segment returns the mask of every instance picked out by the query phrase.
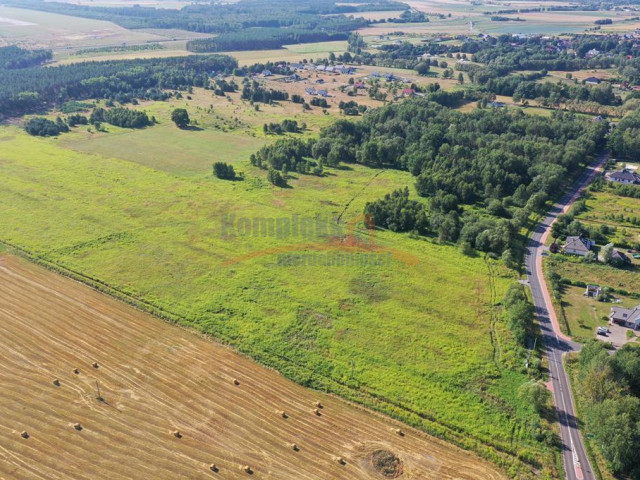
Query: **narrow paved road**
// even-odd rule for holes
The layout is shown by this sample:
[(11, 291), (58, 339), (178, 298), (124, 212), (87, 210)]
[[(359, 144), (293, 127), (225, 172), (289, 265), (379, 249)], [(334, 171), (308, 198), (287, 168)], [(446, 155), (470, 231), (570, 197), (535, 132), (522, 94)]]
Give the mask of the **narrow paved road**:
[(609, 157), (602, 155), (581, 176), (559, 202), (555, 204), (533, 233), (528, 246), (525, 261), (527, 277), (531, 289), (534, 306), (540, 325), (549, 365), (549, 374), (560, 425), (560, 434), (562, 442), (564, 468), (567, 480), (595, 480), (580, 434), (574, 408), (574, 404), (567, 374), (562, 363), (562, 355), (568, 352), (580, 350), (580, 344), (574, 342), (561, 332), (551, 302), (551, 298), (544, 282), (542, 270), (542, 257), (545, 242), (558, 215), (564, 213), (579, 196), (581, 190), (589, 184)]

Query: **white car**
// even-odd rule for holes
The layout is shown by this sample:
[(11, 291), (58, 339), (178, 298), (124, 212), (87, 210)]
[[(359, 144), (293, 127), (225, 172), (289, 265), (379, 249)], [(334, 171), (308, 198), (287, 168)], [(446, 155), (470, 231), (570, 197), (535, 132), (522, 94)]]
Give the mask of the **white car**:
[(601, 327), (597, 327), (597, 334), (600, 335), (607, 335), (609, 332), (608, 328), (600, 326)]

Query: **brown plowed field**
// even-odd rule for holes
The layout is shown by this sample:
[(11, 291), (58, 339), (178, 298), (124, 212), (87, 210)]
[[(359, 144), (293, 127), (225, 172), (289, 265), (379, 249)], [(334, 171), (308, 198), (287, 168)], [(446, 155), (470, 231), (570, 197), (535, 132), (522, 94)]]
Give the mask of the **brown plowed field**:
[[(339, 400), (305, 389), (233, 352), (193, 333), (156, 319), (84, 286), (15, 257), (0, 256), (0, 477), (8, 479), (235, 479), (242, 478), (290, 480), (372, 479), (385, 477), (373, 468), (370, 456), (377, 449), (390, 450), (402, 460), (402, 479), (505, 479), (497, 469), (473, 455), (405, 427), (403, 437), (393, 430), (400, 425)], [(313, 412), (317, 399), (324, 405), (319, 416)], [(97, 379), (104, 402), (96, 399)], [(251, 465), (252, 475), (241, 470), (242, 465)], [(216, 473), (209, 468), (212, 462), (218, 467)], [(181, 439), (172, 433), (180, 430)]]

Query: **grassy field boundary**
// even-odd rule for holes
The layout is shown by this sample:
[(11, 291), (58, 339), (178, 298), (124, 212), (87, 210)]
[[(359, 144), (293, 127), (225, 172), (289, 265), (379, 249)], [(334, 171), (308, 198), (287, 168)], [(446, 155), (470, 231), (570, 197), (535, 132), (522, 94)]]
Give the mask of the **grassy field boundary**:
[[(336, 395), (346, 401), (370, 409), (416, 428), (431, 436), (477, 454), (482, 458), (489, 461), (508, 472), (517, 472), (526, 476), (518, 478), (529, 478), (533, 469), (542, 467), (533, 458), (525, 456), (509, 446), (496, 444), (481, 438), (459, 428), (437, 420), (424, 412), (420, 412), (363, 388), (356, 389), (344, 383), (294, 364), (298, 372), (303, 369), (308, 381), (301, 381), (300, 373), (296, 376), (281, 373), (289, 379), (306, 387)], [(104, 293), (141, 311), (148, 313), (171, 323), (193, 330), (185, 319), (150, 302), (131, 295), (100, 280), (46, 259), (4, 239), (0, 239), (0, 243), (8, 252), (24, 258), (51, 271), (84, 284), (100, 292)], [(275, 352), (256, 352), (232, 343), (221, 337), (214, 337), (198, 332), (215, 341), (231, 347), (240, 354), (263, 366), (282, 372), (287, 370), (271, 366), (287, 364), (292, 365), (291, 360)], [(268, 356), (277, 361), (268, 362)]]
[[(577, 415), (577, 419), (579, 423), (581, 432), (585, 430), (584, 422), (582, 421), (580, 400), (575, 387), (576, 379), (575, 370), (573, 364), (576, 358), (569, 356), (563, 356), (563, 362), (570, 379), (569, 383), (572, 394), (575, 400), (574, 405)], [(595, 454), (590, 440), (586, 435), (582, 435), (583, 443), (594, 473), (598, 480), (606, 480), (603, 476), (597, 458)]]

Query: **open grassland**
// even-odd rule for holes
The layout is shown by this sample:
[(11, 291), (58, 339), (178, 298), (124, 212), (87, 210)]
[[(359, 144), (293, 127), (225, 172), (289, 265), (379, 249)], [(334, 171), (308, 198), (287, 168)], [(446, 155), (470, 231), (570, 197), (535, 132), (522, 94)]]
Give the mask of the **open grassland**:
[[(383, 479), (372, 463), (372, 453), (382, 449), (393, 453), (401, 460), (402, 479), (505, 479), (494, 467), (469, 453), (408, 428), (400, 436), (395, 430), (403, 426), (324, 394), (311, 392), (211, 341), (145, 314), (82, 285), (10, 256), (1, 256), (0, 261), (0, 317), (3, 327), (0, 358), (3, 371), (0, 393), (0, 476), (16, 479), (143, 478), (164, 479), (247, 478), (242, 466), (249, 465), (257, 479)], [(316, 401), (321, 401), (320, 416), (314, 413)], [(97, 381), (103, 401), (97, 399)], [(20, 437), (25, 430), (29, 438)]]
[(54, 48), (55, 49), (93, 47), (108, 45), (120, 45), (124, 43), (140, 43), (163, 40), (165, 38), (158, 35), (123, 28), (109, 22), (23, 9), (0, 6), (0, 46), (15, 44), (31, 48), (38, 47)]
[(640, 242), (640, 226), (633, 224), (633, 219), (640, 219), (640, 200), (627, 197), (623, 197), (605, 189), (604, 191), (596, 192), (589, 192), (586, 203), (587, 207), (577, 218), (584, 223), (597, 226), (604, 225), (615, 227), (616, 231), (609, 236), (614, 243), (630, 245)]
[[(70, 149), (65, 140), (31, 138), (14, 126), (0, 129), (0, 213), (0, 239), (27, 250), (35, 258), (83, 274), (82, 278), (155, 312), (217, 337), (304, 385), (328, 390), (386, 412), (439, 436), (478, 451), (503, 465), (513, 464), (513, 457), (495, 451), (494, 446), (542, 467), (553, 465), (552, 454), (531, 436), (532, 409), (517, 398), (517, 388), (528, 377), (505, 368), (514, 347), (495, 307), (514, 278), (512, 273), (477, 258), (462, 256), (457, 248), (386, 232), (376, 232), (375, 251), (393, 256), (388, 265), (340, 267), (282, 266), (273, 252), (310, 253), (369, 251), (347, 234), (347, 225), (362, 212), (365, 203), (405, 185), (414, 185), (408, 172), (376, 170), (354, 165), (328, 171), (324, 177), (295, 175), (287, 189), (276, 189), (265, 180), (265, 172), (250, 166), (245, 157), (233, 160), (237, 167), (244, 165), (245, 180), (233, 182), (218, 180), (204, 173), (194, 176), (181, 176), (179, 151), (172, 167), (149, 168), (155, 155), (173, 156), (175, 137), (168, 134), (139, 141), (140, 149), (115, 155), (80, 153)], [(281, 238), (260, 234), (240, 235), (237, 218), (293, 218), (327, 219), (341, 231), (338, 244), (301, 234)], [(215, 162), (217, 144), (203, 139), (200, 146)], [(125, 134), (143, 137), (163, 125)], [(223, 236), (224, 214), (235, 226)], [(124, 135), (114, 135), (114, 144), (124, 140)], [(142, 147), (154, 141), (151, 151)]]

